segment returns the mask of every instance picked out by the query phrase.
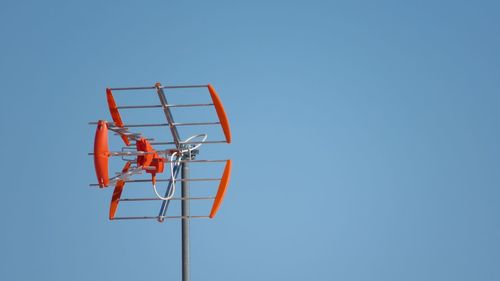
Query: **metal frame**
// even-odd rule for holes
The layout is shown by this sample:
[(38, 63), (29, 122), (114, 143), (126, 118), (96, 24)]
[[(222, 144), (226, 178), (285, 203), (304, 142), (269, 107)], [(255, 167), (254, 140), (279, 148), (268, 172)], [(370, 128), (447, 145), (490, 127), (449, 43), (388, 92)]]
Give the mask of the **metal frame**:
[(158, 97), (159, 97), (165, 116), (168, 122), (168, 125), (172, 134), (173, 138), (173, 139), (178, 150), (180, 150), (183, 148), (180, 143), (180, 138), (179, 133), (177, 129), (171, 112), (164, 92), (162, 88), (161, 87), (160, 83), (157, 83), (156, 85)]
[(168, 219), (181, 219), (188, 218), (186, 219), (210, 218), (209, 216), (200, 216), (196, 215), (198, 216), (167, 216), (163, 217), (157, 216), (137, 216), (119, 217), (115, 217), (114, 220), (128, 220), (147, 219), (153, 219), (158, 220), (159, 218)]
[[(155, 86), (143, 87), (108, 88), (106, 92), (110, 111), (114, 121), (107, 123), (107, 128), (121, 136), (125, 143), (122, 151), (106, 152), (109, 157), (120, 156), (127, 164), (123, 171), (116, 176), (109, 179), (109, 183), (121, 185), (112, 217), (110, 210), (110, 219), (121, 220), (154, 219), (161, 222), (167, 219), (181, 219), (182, 257), (182, 281), (190, 281), (189, 260), (189, 221), (193, 218), (213, 218), (223, 196), (229, 177), (231, 166), (231, 160), (194, 160), (199, 151), (186, 153), (184, 151), (191, 145), (202, 144), (209, 144), (230, 143), (231, 140), (228, 121), (220, 100), (211, 85), (184, 85), (163, 86), (157, 82)], [(175, 152), (181, 153), (175, 161), (165, 160), (164, 164), (175, 163), (174, 170), (174, 179), (181, 183), (181, 196), (163, 200), (159, 198), (120, 198), (123, 186), (127, 183), (138, 183), (151, 182), (151, 179), (127, 179), (131, 176), (146, 171), (155, 171), (155, 167), (138, 166), (136, 159), (127, 159), (126, 156), (145, 156), (153, 154), (171, 155)], [(136, 144), (129, 141), (138, 141), (143, 138), (141, 134), (130, 132), (128, 128), (155, 127), (168, 127), (172, 136), (173, 141), (154, 141), (154, 139), (148, 139), (150, 145), (175, 145), (175, 149), (169, 149), (148, 151), (126, 151), (134, 148)], [(192, 141), (182, 142), (177, 126), (205, 126), (208, 125), (221, 125), (227, 140), (203, 141)], [(178, 104), (169, 104), (164, 89), (184, 89), (186, 88), (208, 88), (213, 103)], [(150, 109), (153, 108), (161, 108), (164, 113), (167, 123), (145, 124), (123, 124), (119, 113), (119, 109)], [(209, 105), (215, 108), (219, 121), (211, 122), (175, 122), (170, 108), (199, 107), (208, 107)], [(117, 106), (112, 95), (111, 91), (126, 91), (129, 90), (155, 90), (161, 104), (145, 105), (127, 105)], [(138, 201), (162, 201), (158, 216), (131, 216), (117, 217), (113, 215), (119, 202), (136, 202)], [(222, 178), (189, 178), (189, 163), (215, 163), (226, 162), (226, 166)], [(216, 181), (220, 182), (216, 196), (190, 197), (189, 192), (189, 182)], [(214, 200), (210, 216), (190, 215), (190, 200)], [(167, 216), (168, 204), (174, 200), (181, 201), (181, 216)], [(155, 182), (167, 182), (166, 196), (170, 193), (173, 183), (173, 179), (155, 179)], [(90, 184), (90, 186), (103, 186), (98, 184)], [(221, 184), (225, 186), (221, 192)], [(97, 124), (97, 122), (91, 122), (88, 124)], [(96, 153), (88, 153), (93, 156)], [(180, 172), (181, 177), (177, 178)], [(133, 163), (137, 164), (131, 167)]]

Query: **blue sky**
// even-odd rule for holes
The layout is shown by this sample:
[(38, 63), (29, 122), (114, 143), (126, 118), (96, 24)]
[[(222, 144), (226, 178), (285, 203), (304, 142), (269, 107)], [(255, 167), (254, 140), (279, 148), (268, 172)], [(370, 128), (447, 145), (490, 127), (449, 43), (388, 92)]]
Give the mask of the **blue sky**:
[(1, 80), (0, 127), (3, 141), (1, 162), (3, 223), (0, 233), (0, 280), (180, 280), (180, 224), (176, 222), (157, 223), (149, 221), (111, 222), (106, 219), (111, 191), (88, 188), (88, 183), (95, 182), (91, 156), (94, 128), (86, 122), (109, 118), (105, 102), (105, 87), (147, 86), (159, 81), (165, 84), (213, 83), (228, 110), (233, 132), (233, 145), (207, 147), (206, 159), (213, 156), (229, 157), (234, 160), (232, 182), (216, 220), (192, 222), (192, 280), (500, 280), (500, 159), (500, 78), (499, 4), (495, 1), (197, 1), (182, 4), (177, 1), (2, 1), (0, 12), (0, 74)]

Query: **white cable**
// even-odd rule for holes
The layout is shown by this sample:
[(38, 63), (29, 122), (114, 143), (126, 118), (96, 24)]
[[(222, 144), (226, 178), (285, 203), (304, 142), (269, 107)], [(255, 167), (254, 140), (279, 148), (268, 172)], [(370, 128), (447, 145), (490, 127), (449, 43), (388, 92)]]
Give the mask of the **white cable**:
[[(153, 187), (154, 191), (159, 199), (164, 200), (170, 200), (173, 196), (175, 192), (175, 176), (173, 170), (173, 164), (172, 166), (174, 156), (178, 153), (176, 152), (175, 152), (171, 155), (170, 160), (170, 164), (171, 169), (170, 169), (172, 185), (172, 188), (171, 188), (167, 197), (162, 197), (158, 192), (156, 186), (156, 184), (153, 184)], [(180, 160), (180, 158), (179, 156), (179, 160), (176, 161), (176, 164), (178, 164)]]
[[(190, 141), (195, 138), (202, 137), (204, 138), (200, 141), (200, 143), (190, 148), (188, 148), (189, 151), (192, 150), (198, 149), (206, 140), (208, 136), (207, 134), (196, 134), (198, 135), (194, 135), (188, 138), (184, 141), (181, 143), (186, 143)], [(180, 152), (187, 152), (187, 150), (184, 150)]]
[[(169, 200), (174, 196), (176, 187), (175, 184), (176, 179), (175, 178), (174, 171), (174, 166), (179, 165), (182, 158), (182, 153), (188, 152), (189, 153), (189, 157), (191, 160), (191, 151), (199, 148), (206, 140), (208, 136), (207, 134), (198, 134), (190, 137), (183, 141), (182, 143), (186, 143), (190, 141), (195, 138), (202, 137), (203, 137), (199, 144), (192, 146), (192, 147), (188, 145), (188, 148), (180, 151), (181, 152), (173, 152), (171, 156), (170, 157), (170, 168), (171, 184), (171, 188), (167, 197), (162, 197), (158, 192), (156, 186), (156, 184), (153, 184), (153, 187), (154, 191), (159, 199), (164, 200)], [(175, 165), (173, 160), (175, 155), (179, 154), (179, 158), (175, 161)]]

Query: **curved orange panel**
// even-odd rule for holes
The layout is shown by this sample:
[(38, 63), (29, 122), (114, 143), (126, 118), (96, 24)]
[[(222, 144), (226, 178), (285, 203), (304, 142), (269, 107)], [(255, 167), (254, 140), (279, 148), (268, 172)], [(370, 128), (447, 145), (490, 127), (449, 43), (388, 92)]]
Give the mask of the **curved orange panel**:
[(226, 139), (227, 143), (231, 143), (231, 133), (228, 119), (222, 103), (218, 95), (212, 85), (208, 84), (207, 86), (211, 96), (214, 105), (219, 119)]
[(108, 138), (108, 130), (106, 121), (99, 120), (97, 126), (95, 137), (94, 146), (94, 164), (98, 183), (101, 188), (109, 185), (108, 164), (109, 151)]
[(227, 160), (226, 164), (221, 181), (220, 182), (216, 196), (209, 216), (210, 218), (214, 218), (224, 198), (227, 187), (230, 179), (232, 163), (231, 160)]
[[(107, 88), (106, 91), (108, 105), (112, 119), (117, 127), (123, 127), (124, 124), (119, 113), (116, 103), (112, 94), (112, 93), (111, 89)], [(126, 145), (130, 145), (130, 143), (128, 137), (123, 135), (120, 135), (122, 139)]]
[[(119, 180), (116, 184), (113, 193), (110, 205), (109, 218), (112, 221), (114, 217), (117, 209), (118, 208), (119, 200), (121, 197), (124, 185), (125, 185), (125, 181), (121, 180)], [(131, 165), (131, 162), (127, 162), (122, 170), (122, 174), (128, 171)]]

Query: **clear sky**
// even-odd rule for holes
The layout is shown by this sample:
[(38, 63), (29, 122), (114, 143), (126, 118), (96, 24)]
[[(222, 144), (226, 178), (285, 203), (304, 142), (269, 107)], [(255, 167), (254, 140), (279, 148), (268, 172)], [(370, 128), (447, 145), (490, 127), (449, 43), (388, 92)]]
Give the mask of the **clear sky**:
[(86, 122), (108, 118), (104, 88), (153, 85), (157, 80), (165, 84), (213, 83), (227, 108), (232, 127), (234, 144), (216, 147), (211, 153), (234, 159), (233, 176), (223, 205), (214, 221), (197, 220), (192, 222), (192, 280), (344, 280), (397, 280), (500, 280), (500, 51), (500, 6), (497, 1), (214, 1), (2, 1), (0, 11), (0, 130), (2, 138), (0, 171), (2, 178), (0, 249), (0, 280), (180, 280), (180, 224), (176, 222), (157, 223), (150, 221), (111, 222), (106, 219), (111, 190), (89, 189), (88, 184), (95, 181), (91, 156), (94, 128)]

